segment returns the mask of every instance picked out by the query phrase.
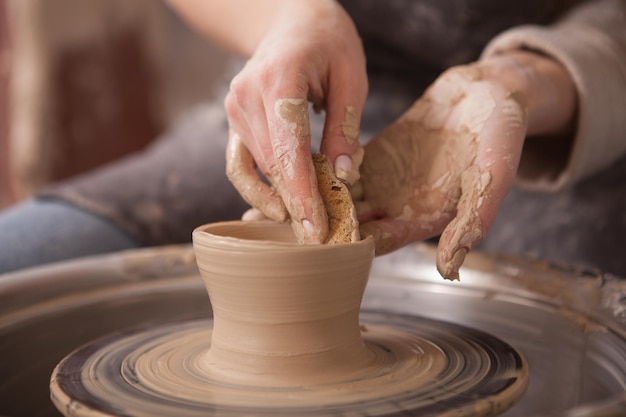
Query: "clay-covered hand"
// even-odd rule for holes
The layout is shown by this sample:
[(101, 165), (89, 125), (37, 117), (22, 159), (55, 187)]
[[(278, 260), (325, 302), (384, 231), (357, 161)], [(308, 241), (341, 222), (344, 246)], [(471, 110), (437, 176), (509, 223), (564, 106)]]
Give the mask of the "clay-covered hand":
[[(324, 0), (288, 1), (277, 11), (272, 25), (241, 72), (233, 79), (225, 102), (230, 128), (230, 135), (227, 156), (227, 173), (231, 181), (248, 203), (273, 220), (284, 221), (290, 217), (299, 241), (305, 243), (322, 243), (328, 233), (328, 221), (322, 200), (319, 194), (311, 154), (311, 134), (309, 124), (309, 100), (316, 109), (325, 109), (326, 115), (321, 150), (332, 162), (338, 176), (346, 178), (353, 171), (352, 156), (358, 149), (359, 122), (368, 87), (363, 48), (353, 23), (347, 14), (335, 1)], [(272, 185), (263, 182), (257, 173), (257, 167)]]
[(465, 66), (455, 67), (445, 72), (404, 115), (367, 144), (361, 172), (361, 189), (356, 197), (361, 230), (375, 236), (377, 255), (389, 252), (409, 243), (441, 234), (437, 256), (437, 266), (444, 279), (458, 279), (458, 271), (468, 251), (484, 237), (515, 177), (525, 137), (529, 133), (557, 133), (570, 124), (575, 110), (576, 95), (569, 76), (558, 63), (532, 53), (520, 52)]

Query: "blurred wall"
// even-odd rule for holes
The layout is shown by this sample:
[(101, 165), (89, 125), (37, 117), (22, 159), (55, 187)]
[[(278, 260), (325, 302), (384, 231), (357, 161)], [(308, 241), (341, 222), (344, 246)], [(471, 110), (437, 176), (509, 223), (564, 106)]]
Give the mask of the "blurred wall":
[(8, 135), (8, 91), (10, 67), (10, 47), (7, 20), (7, 0), (0, 0), (0, 209), (8, 205), (16, 199), (13, 192), (9, 175), (9, 158)]
[[(0, 0), (5, 21), (0, 32), (0, 50), (5, 50), (10, 40), (11, 60), (0, 54), (0, 104), (0, 124), (1, 140), (0, 208), (25, 197), (45, 185), (93, 168), (145, 146), (183, 111), (198, 102), (214, 96), (213, 85), (223, 72), (225, 55), (215, 47), (194, 33), (160, 0)], [(10, 61), (8, 83), (2, 83), (2, 64)]]

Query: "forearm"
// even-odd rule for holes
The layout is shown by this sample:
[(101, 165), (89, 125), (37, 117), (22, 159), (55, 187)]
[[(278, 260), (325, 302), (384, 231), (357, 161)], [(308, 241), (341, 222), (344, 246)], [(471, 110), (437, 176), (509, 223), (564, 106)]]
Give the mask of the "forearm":
[(552, 190), (567, 186), (604, 168), (626, 153), (626, 143), (623, 139), (626, 131), (626, 119), (622, 116), (626, 104), (626, 0), (599, 0), (585, 3), (574, 8), (555, 25), (546, 27), (536, 26), (525, 26), (511, 29), (495, 38), (485, 49), (482, 59), (510, 53), (515, 50), (529, 50), (559, 62), (569, 73), (577, 92), (577, 109), (575, 127), (569, 136), (569, 147), (561, 149), (562, 160), (546, 159), (542, 141), (536, 140), (531, 148), (525, 149), (520, 166), (518, 181), (532, 188)]
[(284, 22), (297, 22), (299, 16), (303, 14), (309, 15), (318, 13), (323, 14), (332, 0), (200, 0), (167, 0), (170, 5), (189, 23), (206, 36), (227, 49), (247, 57), (251, 56), (261, 41), (272, 28), (277, 26)]

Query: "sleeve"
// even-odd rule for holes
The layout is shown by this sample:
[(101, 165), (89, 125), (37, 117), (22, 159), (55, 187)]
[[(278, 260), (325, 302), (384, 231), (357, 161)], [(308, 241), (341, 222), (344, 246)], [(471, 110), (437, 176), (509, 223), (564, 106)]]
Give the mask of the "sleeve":
[(626, 0), (600, 0), (587, 2), (572, 9), (552, 26), (525, 25), (513, 28), (498, 35), (484, 49), (482, 56), (487, 57), (515, 49), (523, 49), (536, 51), (559, 61), (570, 73), (578, 91), (578, 111), (575, 135), (560, 150), (560, 157), (539, 145), (539, 140), (527, 139), (518, 173), (518, 183), (529, 188), (551, 191), (566, 187), (610, 165), (626, 153)]

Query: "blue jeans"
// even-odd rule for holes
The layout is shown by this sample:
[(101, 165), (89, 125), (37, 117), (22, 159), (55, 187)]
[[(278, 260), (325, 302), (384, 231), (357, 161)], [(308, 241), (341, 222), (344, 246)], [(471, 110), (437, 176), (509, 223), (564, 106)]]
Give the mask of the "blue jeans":
[(11, 207), (0, 213), (0, 274), (20, 269), (63, 260), (139, 247), (140, 243), (110, 222), (98, 216), (75, 207), (61, 201), (45, 199), (32, 199)]

